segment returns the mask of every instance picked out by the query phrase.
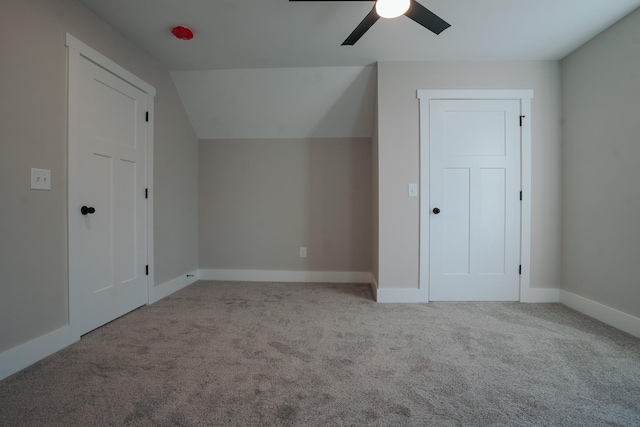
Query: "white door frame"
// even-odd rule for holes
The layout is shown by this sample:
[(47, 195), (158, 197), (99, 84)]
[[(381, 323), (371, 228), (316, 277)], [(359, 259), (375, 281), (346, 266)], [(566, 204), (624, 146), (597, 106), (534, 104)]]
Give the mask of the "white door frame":
[[(68, 131), (67, 196), (68, 206), (67, 219), (71, 221), (71, 213), (76, 211), (78, 207), (71, 204), (71, 198), (68, 194), (75, 194), (78, 190), (78, 183), (70, 178), (78, 175), (77, 163), (73, 157), (75, 153), (71, 148), (79, 146), (79, 101), (78, 86), (81, 56), (87, 59), (146, 93), (149, 116), (147, 134), (147, 148), (146, 179), (148, 191), (146, 227), (147, 231), (147, 263), (149, 267), (149, 272), (147, 278), (147, 304), (152, 293), (154, 284), (153, 218), (153, 131), (155, 88), (71, 35), (67, 32), (65, 44), (68, 48)], [(76, 339), (80, 339), (78, 310), (80, 302), (72, 279), (72, 267), (70, 262), (68, 266), (69, 308), (69, 323), (71, 334)], [(68, 263), (70, 248), (68, 239)], [(70, 229), (68, 222), (67, 233)]]
[(419, 289), (420, 301), (429, 302), (429, 281), (430, 277), (429, 252), (429, 221), (422, 221), (422, 213), (429, 211), (430, 202), (429, 185), (429, 167), (430, 163), (429, 150), (430, 145), (429, 134), (429, 124), (430, 100), (519, 100), (521, 107), (521, 115), (525, 116), (521, 128), (521, 189), (523, 193), (521, 209), (520, 263), (522, 267), (520, 278), (520, 302), (526, 302), (531, 301), (530, 280), (531, 224), (531, 100), (533, 96), (533, 90), (417, 90), (420, 109), (420, 200), (419, 263)]

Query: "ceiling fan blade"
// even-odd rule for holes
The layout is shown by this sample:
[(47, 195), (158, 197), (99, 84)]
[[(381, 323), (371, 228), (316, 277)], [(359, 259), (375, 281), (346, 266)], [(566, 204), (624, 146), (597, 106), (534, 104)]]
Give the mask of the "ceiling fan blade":
[(375, 12), (375, 5), (374, 7), (342, 44), (343, 45), (354, 45), (374, 23), (379, 19), (379, 15)]
[(451, 25), (420, 4), (413, 0), (412, 0), (409, 8), (405, 15), (434, 33), (439, 34), (443, 31), (451, 26)]

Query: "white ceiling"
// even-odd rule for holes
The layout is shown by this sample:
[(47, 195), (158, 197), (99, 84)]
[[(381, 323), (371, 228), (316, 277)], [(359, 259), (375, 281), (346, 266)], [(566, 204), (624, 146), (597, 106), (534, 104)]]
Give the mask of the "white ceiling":
[[(640, 6), (640, 0), (418, 0), (422, 4), (453, 25), (438, 37), (408, 18), (381, 19), (353, 46), (339, 46), (373, 7), (373, 1), (332, 1), (290, 2), (286, 0), (79, 0), (172, 70), (204, 70), (250, 68), (361, 66), (379, 61), (538, 60), (561, 59), (591, 38)], [(175, 39), (169, 31), (176, 24), (187, 25), (195, 31), (195, 38), (188, 42)]]

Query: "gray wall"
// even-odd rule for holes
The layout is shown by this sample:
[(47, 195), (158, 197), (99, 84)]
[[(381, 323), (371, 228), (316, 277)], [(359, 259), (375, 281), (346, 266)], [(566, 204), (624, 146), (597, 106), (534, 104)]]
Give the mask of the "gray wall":
[[(199, 151), (199, 264), (202, 269), (296, 270), (303, 271), (371, 271), (371, 138), (311, 138), (307, 139), (267, 139), (201, 140)], [(308, 247), (308, 258), (299, 258), (300, 246)]]
[(563, 289), (640, 318), (640, 17), (639, 9), (577, 50), (562, 61), (563, 170), (563, 188), (562, 273)]
[[(162, 66), (74, 0), (3, 0), (0, 15), (0, 232), (0, 353), (68, 324), (66, 156), (67, 152), (67, 52), (64, 43), (68, 32), (157, 88), (154, 143), (155, 179), (155, 243), (156, 283), (161, 283), (197, 268), (197, 142), (169, 74)], [(52, 191), (29, 190), (29, 174), (32, 167), (52, 170)]]
[(379, 224), (378, 283), (380, 288), (419, 288), (419, 198), (407, 198), (407, 183), (419, 183), (419, 106), (415, 90), (422, 89), (533, 89), (532, 120), (532, 206), (531, 288), (560, 288), (560, 207), (561, 203), (560, 160), (560, 64), (555, 61), (542, 62), (382, 62), (378, 64), (378, 169)]

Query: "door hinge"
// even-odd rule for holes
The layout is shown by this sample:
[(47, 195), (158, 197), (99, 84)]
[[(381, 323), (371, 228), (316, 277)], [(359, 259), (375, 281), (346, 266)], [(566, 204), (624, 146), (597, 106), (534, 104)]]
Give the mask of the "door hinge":
[(145, 199), (148, 199), (148, 188), (145, 188)]
[(145, 121), (148, 122), (149, 122), (149, 113), (147, 110), (145, 117)]
[(148, 277), (149, 273), (149, 267), (150, 266), (146, 265), (146, 274)]
[(521, 128), (523, 125), (523, 120), (526, 116), (525, 115), (521, 115), (519, 118), (519, 123)]
[(519, 275), (523, 274), (522, 273), (522, 265), (519, 265)]
[(523, 199), (523, 193), (521, 190), (519, 196), (521, 202)]

